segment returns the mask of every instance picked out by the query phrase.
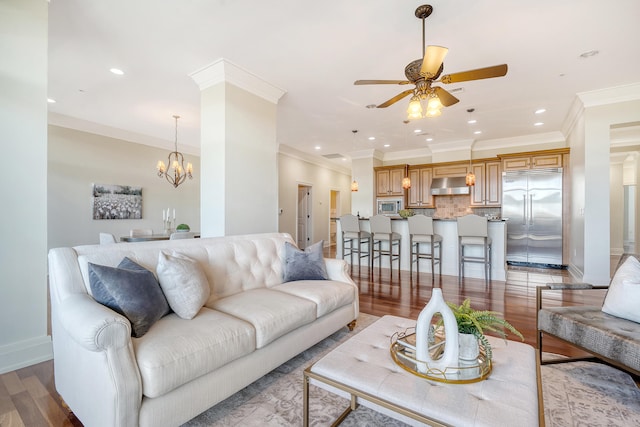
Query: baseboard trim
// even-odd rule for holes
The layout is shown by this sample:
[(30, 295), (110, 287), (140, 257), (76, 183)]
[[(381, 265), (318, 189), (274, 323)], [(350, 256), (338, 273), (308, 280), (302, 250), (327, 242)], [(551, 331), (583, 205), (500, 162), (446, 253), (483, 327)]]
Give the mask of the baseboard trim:
[(2, 374), (52, 359), (53, 357), (52, 341), (50, 336), (43, 336), (10, 344), (0, 347), (0, 374)]

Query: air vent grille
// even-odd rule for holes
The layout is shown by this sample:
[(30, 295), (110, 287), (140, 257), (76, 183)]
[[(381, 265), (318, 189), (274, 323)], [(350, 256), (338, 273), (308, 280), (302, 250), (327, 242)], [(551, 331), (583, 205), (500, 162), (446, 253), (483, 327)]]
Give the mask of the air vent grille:
[(345, 156), (341, 154), (336, 153), (332, 154), (327, 154), (322, 156), (328, 159), (335, 159), (344, 158)]

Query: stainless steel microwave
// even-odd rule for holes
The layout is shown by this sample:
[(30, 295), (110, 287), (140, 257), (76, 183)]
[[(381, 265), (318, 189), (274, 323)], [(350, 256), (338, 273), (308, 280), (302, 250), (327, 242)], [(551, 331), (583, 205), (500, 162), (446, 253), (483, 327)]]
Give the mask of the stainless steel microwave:
[(377, 199), (377, 213), (379, 214), (391, 216), (398, 216), (399, 211), (403, 209), (403, 199), (394, 199), (388, 198), (390, 199)]

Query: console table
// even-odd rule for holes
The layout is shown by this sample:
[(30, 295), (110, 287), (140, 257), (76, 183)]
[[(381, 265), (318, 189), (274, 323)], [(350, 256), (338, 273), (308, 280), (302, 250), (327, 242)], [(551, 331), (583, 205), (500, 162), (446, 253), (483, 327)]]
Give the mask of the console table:
[(304, 371), (303, 396), (303, 426), (309, 426), (309, 383), (325, 388), (350, 400), (350, 407), (336, 420), (338, 425), (359, 403), (407, 423), (416, 425), (416, 421), (435, 426), (459, 426), (463, 425), (484, 426), (516, 425), (520, 427), (544, 426), (544, 420), (540, 379), (540, 366), (535, 349), (528, 344), (488, 337), (493, 349), (493, 371), (486, 380), (469, 384), (447, 384), (421, 378), (406, 371), (392, 360), (390, 353), (391, 338), (393, 334), (415, 326), (415, 320), (392, 316), (385, 316), (326, 355)]

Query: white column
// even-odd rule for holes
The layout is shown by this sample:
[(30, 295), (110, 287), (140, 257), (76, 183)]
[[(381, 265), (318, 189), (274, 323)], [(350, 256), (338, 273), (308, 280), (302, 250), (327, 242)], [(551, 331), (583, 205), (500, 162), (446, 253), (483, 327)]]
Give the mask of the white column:
[(201, 229), (202, 237), (267, 232), (275, 232), (278, 228), (278, 197), (276, 123), (277, 102), (285, 92), (225, 59), (221, 59), (191, 74), (201, 90)]
[(369, 150), (351, 153), (352, 163), (352, 180), (355, 179), (359, 185), (359, 191), (351, 193), (351, 213), (355, 216), (358, 212), (361, 217), (367, 218), (377, 213), (375, 209), (376, 197), (376, 178), (373, 168), (382, 165), (382, 161), (376, 156), (378, 153), (373, 150)]

